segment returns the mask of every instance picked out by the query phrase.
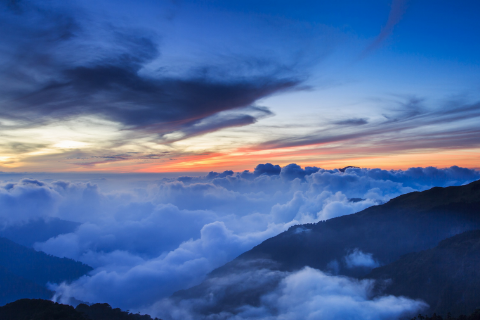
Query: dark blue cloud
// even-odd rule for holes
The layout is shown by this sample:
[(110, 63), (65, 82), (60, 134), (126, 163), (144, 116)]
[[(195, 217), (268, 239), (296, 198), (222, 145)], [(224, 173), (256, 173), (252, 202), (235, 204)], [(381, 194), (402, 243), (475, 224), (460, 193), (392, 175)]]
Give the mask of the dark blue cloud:
[(231, 176), (235, 173), (231, 170), (227, 170), (222, 173), (212, 172), (214, 171), (210, 172), (209, 173), (206, 177), (206, 179), (211, 180), (209, 179), (222, 178), (229, 176)]
[(319, 171), (320, 169), (316, 167), (305, 167), (305, 169), (303, 169), (298, 165), (294, 163), (292, 163), (282, 168), (282, 170), (280, 174), (282, 178), (287, 180), (288, 182), (297, 178), (301, 180), (303, 180), (305, 176), (310, 175)]
[(253, 173), (248, 170), (246, 170), (239, 174), (239, 176), (243, 179), (251, 180), (259, 176), (265, 175), (266, 176), (276, 176), (280, 175), (281, 169), (282, 168), (278, 165), (274, 165), (270, 163), (265, 163), (267, 164), (260, 164), (256, 166), (253, 172)]
[(363, 118), (351, 118), (353, 119), (348, 119), (334, 122), (334, 124), (338, 125), (353, 126), (363, 125), (368, 123), (368, 120)]
[[(259, 118), (273, 114), (267, 108), (254, 106), (259, 99), (288, 90), (296, 90), (303, 80), (294, 72), (274, 61), (259, 60), (254, 56), (238, 61), (217, 61), (193, 67), (183, 74), (172, 75), (160, 70), (146, 74), (144, 70), (145, 66), (160, 57), (160, 37), (150, 31), (115, 27), (97, 22), (94, 31), (88, 24), (91, 18), (86, 12), (74, 12), (75, 8), (59, 8), (30, 1), (15, 4), (16, 10), (3, 9), (0, 15), (3, 22), (0, 31), (5, 36), (0, 41), (0, 47), (4, 52), (1, 59), (4, 67), (0, 81), (8, 84), (1, 93), (5, 101), (0, 106), (0, 112), (3, 117), (22, 122), (24, 127), (82, 116), (95, 116), (117, 122), (125, 128), (163, 135), (178, 130), (183, 131), (185, 137), (213, 131), (228, 127), (252, 124)], [(102, 35), (102, 39), (96, 39), (97, 34)], [(255, 76), (250, 71), (255, 69)]]
[(271, 163), (268, 163), (264, 164), (258, 164), (254, 170), (254, 175), (258, 176), (263, 174), (268, 175), (279, 175), (281, 171), (281, 167), (278, 165), (272, 165)]

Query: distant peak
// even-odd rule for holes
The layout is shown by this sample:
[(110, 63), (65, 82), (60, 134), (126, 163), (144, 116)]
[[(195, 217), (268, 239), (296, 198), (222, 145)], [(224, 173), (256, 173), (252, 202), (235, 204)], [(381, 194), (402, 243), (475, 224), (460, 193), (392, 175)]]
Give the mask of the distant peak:
[(345, 172), (345, 170), (351, 168), (360, 169), (360, 167), (354, 166), (347, 166), (343, 168), (341, 168), (337, 169), (341, 172)]

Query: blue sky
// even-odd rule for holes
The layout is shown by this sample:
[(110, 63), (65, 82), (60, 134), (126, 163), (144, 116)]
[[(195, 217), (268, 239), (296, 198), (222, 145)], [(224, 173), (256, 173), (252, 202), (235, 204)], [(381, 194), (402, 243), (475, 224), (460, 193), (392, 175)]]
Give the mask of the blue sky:
[(480, 23), (476, 17), (480, 4), (474, 1), (251, 1), (129, 1), (3, 1), (1, 10), (3, 38), (0, 42), (0, 82), (4, 88), (0, 92), (0, 132), (4, 141), (0, 146), (0, 171), (93, 171), (126, 172), (206, 171), (213, 169), (247, 169), (260, 162), (269, 161), (284, 165), (293, 162), (330, 168), (351, 164), (367, 167), (403, 168), (429, 165), (478, 167), (479, 143), (479, 41)]
[[(49, 284), (59, 302), (70, 302), (70, 298), (91, 302), (106, 302), (115, 307), (144, 312), (166, 319), (196, 319), (188, 300), (180, 306), (167, 299), (172, 293), (199, 284), (208, 273), (269, 238), (297, 224), (312, 223), (360, 211), (409, 192), (469, 183), (479, 179), (480, 136), (479, 1), (374, 0), (370, 1), (241, 1), (21, 0), (0, 1), (0, 215), (0, 230), (59, 219), (76, 222), (78, 227), (68, 233), (59, 232), (34, 244), (34, 248), (59, 257), (69, 257), (94, 267), (92, 273), (69, 284)], [(329, 310), (331, 306), (309, 302), (326, 300), (322, 287), (335, 288), (342, 301), (356, 301), (335, 309), (331, 317), (359, 310), (373, 318), (393, 318), (409, 312), (418, 314), (420, 302), (390, 295), (387, 315), (377, 308), (383, 300), (371, 300), (366, 283), (327, 275), (311, 268), (295, 273), (276, 274), (286, 286), (298, 284), (292, 294), (306, 304), (284, 305), (296, 319), (315, 309)], [(357, 253), (371, 258), (371, 266), (383, 263), (366, 251)], [(257, 285), (265, 276), (259, 272), (251, 282)], [(302, 289), (313, 283), (318, 290)], [(338, 171), (348, 165), (361, 167)]]

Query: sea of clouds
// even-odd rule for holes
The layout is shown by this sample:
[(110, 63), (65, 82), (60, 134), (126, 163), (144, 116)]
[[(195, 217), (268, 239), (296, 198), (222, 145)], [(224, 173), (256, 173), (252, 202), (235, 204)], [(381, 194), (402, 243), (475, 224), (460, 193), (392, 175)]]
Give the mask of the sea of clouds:
[[(197, 319), (214, 320), (269, 320), (280, 319), (284, 320), (313, 319), (331, 320), (342, 319), (369, 319), (373, 320), (392, 319), (408, 316), (425, 309), (428, 305), (423, 302), (409, 299), (404, 297), (386, 296), (374, 297), (373, 292), (374, 280), (359, 280), (333, 275), (307, 267), (296, 272), (284, 272), (267, 269), (252, 269), (237, 273), (208, 279), (209, 295), (179, 300), (166, 298), (162, 299), (150, 308), (150, 313), (158, 315), (167, 319), (178, 319), (193, 320)], [(233, 309), (224, 306), (220, 309), (216, 306), (231, 303), (225, 296), (229, 295), (241, 299), (245, 297), (244, 293), (264, 291), (264, 287), (271, 289), (262, 296), (259, 305), (246, 303)]]
[[(173, 304), (168, 298), (173, 292), (200, 284), (208, 273), (265, 240), (282, 232), (294, 225), (315, 222), (357, 212), (405, 193), (425, 190), (435, 186), (461, 185), (480, 179), (480, 171), (456, 167), (441, 169), (430, 167), (401, 170), (362, 169), (328, 170), (291, 164), (282, 168), (271, 164), (260, 164), (253, 171), (212, 173), (201, 176), (186, 176), (146, 179), (144, 174), (139, 184), (132, 177), (129, 185), (117, 183), (119, 177), (106, 176), (94, 181), (80, 181), (73, 179), (44, 179), (9, 176), (0, 174), (0, 214), (2, 229), (20, 225), (36, 219), (60, 219), (77, 222), (79, 226), (72, 232), (58, 235), (34, 244), (34, 248), (55, 256), (72, 258), (92, 266), (94, 271), (70, 284), (49, 284), (56, 292), (56, 300), (69, 303), (70, 298), (91, 302), (106, 302), (116, 307), (149, 313), (167, 319), (195, 319), (188, 306), (197, 303), (216, 303), (212, 299), (189, 301)], [(293, 273), (254, 270), (249, 276), (250, 280), (227, 279), (221, 281), (240, 281), (245, 285), (259, 278), (265, 281), (274, 277), (279, 284), (263, 297), (261, 306), (245, 305), (234, 313), (217, 313), (212, 319), (336, 319), (341, 313), (352, 319), (365, 319), (367, 313), (371, 319), (389, 319), (420, 310), (425, 304), (400, 297), (372, 298), (370, 290), (372, 286), (371, 281), (359, 281), (307, 268)], [(344, 258), (351, 264), (374, 267), (380, 264), (369, 253), (353, 252)]]

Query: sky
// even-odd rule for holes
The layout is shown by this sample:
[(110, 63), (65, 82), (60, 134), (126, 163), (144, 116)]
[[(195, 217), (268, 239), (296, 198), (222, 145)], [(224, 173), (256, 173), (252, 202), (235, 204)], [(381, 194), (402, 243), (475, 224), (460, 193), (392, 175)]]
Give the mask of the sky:
[[(75, 299), (92, 303), (100, 302), (170, 320), (202, 318), (196, 311), (204, 305), (215, 306), (216, 299), (171, 300), (172, 293), (203, 283), (209, 273), (260, 243), (296, 225), (317, 222), (357, 212), (403, 194), (435, 187), (459, 186), (480, 179), (480, 30), (479, 1), (407, 0), (334, 1), (238, 0), (68, 0), (0, 0), (0, 236), (13, 234), (33, 248), (58, 257), (68, 257), (92, 266), (93, 271), (71, 283), (48, 283), (56, 301), (70, 304)], [(330, 271), (307, 268), (293, 272), (252, 269), (206, 283), (218, 298), (225, 284), (253, 291), (259, 286), (271, 287), (258, 306), (244, 305), (233, 314), (221, 311), (206, 318), (220, 320), (265, 319), (396, 319), (426, 310), (425, 302), (394, 296), (372, 297), (373, 279), (355, 280)], [(372, 268), (385, 264), (371, 253), (355, 250), (336, 263), (336, 268)], [(71, 229), (53, 227), (60, 220), (73, 222)], [(31, 232), (51, 223), (48, 234)]]
[(291, 163), (331, 169), (353, 165), (366, 168), (402, 169), (431, 166), (479, 168), (480, 145), (480, 44), (477, 40), (480, 30), (479, 1), (388, 0), (356, 1), (213, 0), (131, 1), (123, 0), (69, 1), (1, 0), (0, 8), (0, 172), (92, 172), (115, 173), (242, 171), (267, 162), (285, 166)]

